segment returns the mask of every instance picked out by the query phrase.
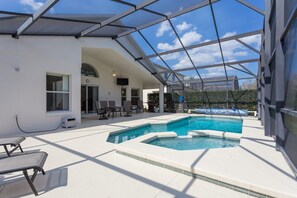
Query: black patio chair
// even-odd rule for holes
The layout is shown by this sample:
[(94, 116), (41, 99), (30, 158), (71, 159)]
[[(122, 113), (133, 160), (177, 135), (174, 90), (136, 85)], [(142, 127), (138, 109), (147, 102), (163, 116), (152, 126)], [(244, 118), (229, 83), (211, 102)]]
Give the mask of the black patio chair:
[(101, 106), (101, 102), (103, 101), (97, 102), (99, 101), (94, 102), (96, 103), (96, 107), (97, 115), (99, 115), (99, 120), (104, 120), (108, 119), (107, 116), (107, 110), (106, 108), (102, 108)]
[(122, 107), (116, 106), (115, 101), (108, 101), (108, 105), (110, 110), (112, 114), (112, 117), (114, 117), (114, 114), (120, 113), (120, 116), (122, 116)]
[(124, 101), (123, 106), (123, 112), (127, 113), (123, 116), (126, 117), (130, 117), (131, 116), (132, 108), (131, 101)]
[(142, 113), (144, 108), (143, 105), (143, 101), (142, 100), (138, 100), (137, 111), (135, 112), (140, 113), (141, 112)]

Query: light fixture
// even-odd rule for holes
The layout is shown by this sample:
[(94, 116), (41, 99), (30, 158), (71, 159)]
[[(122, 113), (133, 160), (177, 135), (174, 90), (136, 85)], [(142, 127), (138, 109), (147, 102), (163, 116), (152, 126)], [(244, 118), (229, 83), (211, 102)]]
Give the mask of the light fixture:
[(112, 76), (115, 77), (117, 76), (115, 72), (116, 71), (113, 71)]
[(20, 71), (20, 67), (16, 67), (14, 68), (16, 72), (19, 72)]

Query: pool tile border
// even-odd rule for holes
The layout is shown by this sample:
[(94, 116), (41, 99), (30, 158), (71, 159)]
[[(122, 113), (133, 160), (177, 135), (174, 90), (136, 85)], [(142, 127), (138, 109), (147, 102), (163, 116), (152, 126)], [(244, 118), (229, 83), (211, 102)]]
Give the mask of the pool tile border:
[(152, 160), (134, 155), (129, 153), (117, 150), (116, 149), (116, 153), (141, 161), (147, 163), (160, 167), (173, 171), (192, 177), (196, 179), (199, 179), (213, 184), (227, 188), (233, 190), (252, 196), (260, 198), (273, 198), (273, 197), (263, 194), (244, 188), (224, 182), (214, 179), (204, 176), (188, 171), (165, 164)]

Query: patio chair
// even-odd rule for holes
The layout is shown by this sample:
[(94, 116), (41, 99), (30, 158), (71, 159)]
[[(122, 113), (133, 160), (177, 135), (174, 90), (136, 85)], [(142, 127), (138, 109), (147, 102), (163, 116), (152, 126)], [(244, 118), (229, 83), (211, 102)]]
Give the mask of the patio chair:
[(123, 116), (126, 117), (130, 117), (131, 116), (132, 108), (131, 101), (124, 101), (123, 106), (123, 112), (127, 113)]
[(108, 119), (106, 115), (107, 115), (107, 109), (101, 107), (100, 103), (98, 101), (94, 102), (96, 103), (96, 107), (97, 115), (99, 115), (99, 120), (104, 120)]
[[(17, 149), (19, 148), (22, 153), (23, 153), (22, 147), (21, 147), (20, 143), (25, 140), (25, 137), (13, 137), (9, 138), (0, 138), (0, 146), (3, 146), (8, 156), (10, 157), (13, 152)], [(13, 149), (9, 151), (7, 147), (8, 146), (14, 147)]]
[[(42, 172), (43, 176), (45, 173), (43, 169), (44, 164), (48, 155), (47, 153), (43, 152), (37, 152), (35, 153), (31, 153), (19, 155), (14, 156), (1, 159), (0, 160), (0, 175), (12, 173), (22, 171), (29, 185), (33, 192), (37, 197), (38, 193), (36, 189), (33, 184), (38, 172)], [(33, 170), (33, 174), (30, 179), (27, 171), (32, 169)]]
[(143, 107), (143, 101), (142, 100), (138, 100), (137, 111), (136, 110), (137, 113), (141, 112), (142, 113), (144, 108)]
[(118, 113), (119, 111), (121, 117), (122, 115), (122, 107), (116, 106), (115, 101), (108, 101), (108, 105), (110, 110), (112, 113), (112, 117), (114, 117), (114, 113)]
[(108, 101), (99, 101), (100, 105), (101, 110), (102, 109), (105, 109), (107, 113), (106, 114), (109, 118), (111, 114), (111, 111), (108, 105)]

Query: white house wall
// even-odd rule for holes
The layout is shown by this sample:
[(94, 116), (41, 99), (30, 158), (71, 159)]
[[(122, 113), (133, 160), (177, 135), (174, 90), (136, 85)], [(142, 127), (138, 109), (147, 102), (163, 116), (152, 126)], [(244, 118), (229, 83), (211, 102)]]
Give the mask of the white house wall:
[[(0, 116), (0, 135), (10, 135), (20, 133), (16, 125), (15, 118), (17, 114), (20, 124), (23, 129), (29, 131), (52, 129), (59, 125), (63, 116), (71, 116), (76, 117), (78, 125), (81, 121), (80, 93), (81, 81), (81, 66), (82, 62), (89, 63), (96, 67), (100, 76), (99, 83), (99, 91), (100, 100), (114, 99), (119, 105), (120, 87), (116, 85), (115, 80), (112, 76), (112, 68), (86, 55), (82, 61), (82, 47), (105, 48), (112, 48), (121, 54), (137, 67), (133, 58), (128, 55), (117, 43), (110, 39), (100, 38), (90, 38), (76, 39), (72, 37), (48, 37), (44, 36), (40, 37), (36, 37), (24, 36), (19, 39), (15, 39), (10, 36), (0, 36), (0, 88), (1, 98), (0, 107), (1, 111)], [(70, 110), (66, 112), (52, 113), (46, 113), (46, 73), (53, 73), (70, 75)], [(129, 86), (127, 90), (127, 99), (131, 100), (131, 88), (139, 88), (142, 97), (142, 88), (143, 84), (141, 79), (129, 74)]]

